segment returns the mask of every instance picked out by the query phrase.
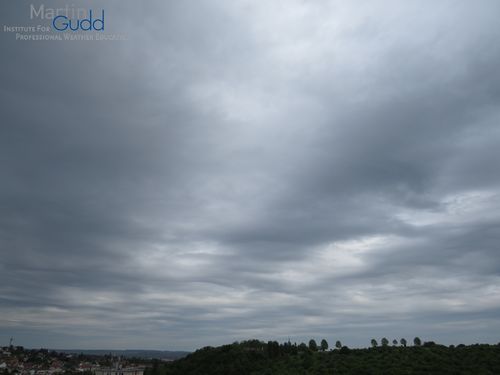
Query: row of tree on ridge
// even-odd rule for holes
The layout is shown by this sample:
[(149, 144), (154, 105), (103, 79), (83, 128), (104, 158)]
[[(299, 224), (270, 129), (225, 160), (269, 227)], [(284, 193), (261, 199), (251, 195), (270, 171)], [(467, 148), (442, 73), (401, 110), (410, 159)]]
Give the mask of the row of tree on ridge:
[[(322, 339), (319, 346), (314, 339), (311, 339), (308, 344), (302, 343), (298, 345), (298, 350), (303, 350), (308, 349), (312, 351), (325, 351), (329, 349), (329, 345), (326, 339)], [(404, 337), (399, 340), (395, 339), (392, 340), (392, 345), (396, 346), (399, 344), (404, 347), (408, 345), (407, 341)], [(390, 342), (385, 336), (380, 341), (380, 346), (385, 347), (389, 346)], [(418, 337), (414, 337), (413, 342), (414, 346), (421, 346), (423, 341)], [(339, 339), (335, 343), (335, 348), (340, 350), (344, 347)], [(371, 347), (375, 348), (379, 346), (379, 344), (377, 340), (373, 338), (371, 341)], [(267, 344), (273, 346), (279, 343), (273, 341), (271, 341)], [(283, 345), (293, 345), (289, 342)], [(434, 344), (431, 341), (430, 344)]]

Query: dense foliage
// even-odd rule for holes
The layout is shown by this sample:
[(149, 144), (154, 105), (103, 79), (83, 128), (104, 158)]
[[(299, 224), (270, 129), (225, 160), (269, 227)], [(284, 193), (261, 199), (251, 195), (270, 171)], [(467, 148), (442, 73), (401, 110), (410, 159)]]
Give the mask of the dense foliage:
[(368, 349), (350, 349), (344, 346), (339, 349), (324, 351), (314, 345), (279, 344), (275, 342), (264, 343), (254, 340), (215, 348), (209, 347), (201, 349), (182, 359), (167, 364), (156, 362), (152, 368), (147, 369), (145, 375), (248, 375), (284, 374), (291, 375), (354, 374), (358, 375), (425, 374), (471, 374), (475, 375), (500, 374), (500, 345), (444, 346), (431, 342), (418, 346), (374, 346)]

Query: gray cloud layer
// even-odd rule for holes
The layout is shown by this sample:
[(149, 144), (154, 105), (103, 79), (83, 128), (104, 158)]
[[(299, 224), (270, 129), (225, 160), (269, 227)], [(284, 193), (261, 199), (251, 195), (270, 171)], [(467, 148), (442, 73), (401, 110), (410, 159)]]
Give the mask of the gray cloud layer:
[[(189, 349), (250, 338), (304, 340), (309, 337), (339, 339), (350, 345), (367, 345), (371, 337), (422, 337), (447, 343), (498, 342), (500, 327), (500, 175), (499, 167), (500, 37), (498, 1), (440, 1), (431, 6), (415, 2), (270, 2), (150, 2), (146, 5), (130, 2), (106, 1), (108, 29), (128, 35), (126, 42), (21, 42), (1, 33), (2, 55), (0, 74), (0, 338), (5, 341), (13, 334), (25, 346), (104, 348), (156, 348)], [(1, 3), (2, 24), (26, 24), (29, 4), (5, 1)]]

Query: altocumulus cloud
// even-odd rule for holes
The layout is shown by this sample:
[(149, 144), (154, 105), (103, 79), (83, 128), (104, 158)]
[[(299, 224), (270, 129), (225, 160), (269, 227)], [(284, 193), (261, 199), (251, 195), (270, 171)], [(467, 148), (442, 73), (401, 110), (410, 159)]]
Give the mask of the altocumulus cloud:
[[(295, 0), (267, 2), (243, 1), (105, 2), (107, 28), (127, 34), (128, 40), (111, 42), (16, 42), (9, 33), (2, 33), (0, 149), (0, 338), (6, 342), (12, 334), (24, 346), (103, 348), (157, 348), (190, 349), (248, 338), (305, 340), (311, 337), (343, 340), (348, 345), (367, 345), (371, 337), (422, 337), (446, 343), (498, 342), (500, 327), (500, 172), (498, 167), (500, 134), (500, 52), (499, 3), (494, 1), (383, 2), (305, 2)], [(14, 25), (27, 17), (28, 5), (6, 0), (0, 5), (2, 23)]]

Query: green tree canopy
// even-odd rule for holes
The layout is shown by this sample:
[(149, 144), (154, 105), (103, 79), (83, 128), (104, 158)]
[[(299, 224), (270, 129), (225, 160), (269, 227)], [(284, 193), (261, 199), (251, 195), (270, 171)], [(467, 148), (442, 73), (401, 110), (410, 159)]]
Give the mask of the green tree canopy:
[(313, 339), (312, 338), (309, 342), (309, 349), (312, 351), (317, 351), (318, 349), (318, 347), (316, 341)]
[(328, 350), (328, 346), (329, 347), (327, 340), (326, 342), (326, 339), (322, 339), (320, 346), (321, 346), (321, 350), (324, 351)]
[[(430, 342), (422, 343), (422, 348), (409, 347), (376, 349), (350, 349), (344, 346), (340, 349), (321, 353), (311, 352), (304, 343), (305, 350), (298, 355), (290, 350), (295, 344), (288, 343), (277, 344), (275, 340), (248, 345), (246, 342), (218, 347), (205, 347), (181, 359), (171, 362), (151, 361), (143, 375), (258, 375), (303, 375), (307, 374), (322, 375), (330, 374), (341, 375), (357, 375), (380, 374), (388, 375), (411, 374), (440, 374), (444, 375), (459, 374), (487, 375), (500, 373), (500, 345), (479, 345), (448, 347)], [(78, 364), (81, 359), (75, 358)]]

